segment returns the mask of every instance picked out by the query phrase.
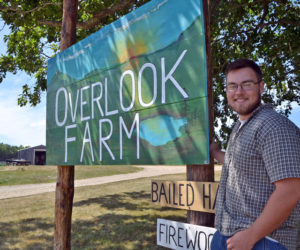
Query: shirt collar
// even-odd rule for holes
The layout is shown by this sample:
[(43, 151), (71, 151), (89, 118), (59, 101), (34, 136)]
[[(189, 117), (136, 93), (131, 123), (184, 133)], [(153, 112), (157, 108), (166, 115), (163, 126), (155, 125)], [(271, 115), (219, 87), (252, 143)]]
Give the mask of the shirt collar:
[(246, 120), (243, 121), (239, 120), (238, 120), (236, 125), (237, 129), (237, 131), (243, 126), (246, 124), (262, 110), (264, 109), (271, 108), (273, 109), (273, 105), (271, 104), (265, 104), (261, 103), (252, 113), (250, 117)]

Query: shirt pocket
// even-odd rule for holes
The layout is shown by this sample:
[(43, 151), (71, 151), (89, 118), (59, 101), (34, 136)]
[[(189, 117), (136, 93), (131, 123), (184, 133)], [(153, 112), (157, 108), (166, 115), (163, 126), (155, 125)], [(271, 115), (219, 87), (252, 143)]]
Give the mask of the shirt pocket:
[(265, 174), (266, 172), (263, 161), (262, 154), (257, 146), (257, 144), (254, 139), (255, 138), (247, 137), (244, 135), (240, 135), (236, 140), (234, 149), (232, 152), (232, 163), (231, 165), (237, 170), (235, 171), (240, 171), (244, 173), (246, 175), (256, 175)]

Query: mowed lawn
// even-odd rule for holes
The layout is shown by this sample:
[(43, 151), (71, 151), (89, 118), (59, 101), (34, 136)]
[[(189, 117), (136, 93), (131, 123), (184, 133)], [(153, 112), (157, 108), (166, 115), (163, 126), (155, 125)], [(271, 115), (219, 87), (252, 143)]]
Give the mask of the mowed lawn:
[[(179, 221), (186, 222), (186, 211), (177, 209), (165, 208), (152, 204), (151, 199), (151, 178), (142, 178), (134, 180), (118, 182), (94, 186), (75, 188), (74, 201), (72, 219), (72, 249), (162, 249), (156, 245), (156, 222), (157, 218), (161, 218)], [(55, 192), (25, 197), (0, 200), (0, 249), (53, 249)], [(159, 180), (185, 180), (185, 174), (155, 177), (154, 179)]]
[[(72, 218), (72, 249), (162, 249), (156, 245), (156, 219), (161, 218), (186, 222), (186, 210), (159, 207), (151, 202), (151, 178), (146, 178), (100, 185), (75, 188)], [(30, 196), (0, 200), (0, 249), (53, 249), (55, 192)], [(0, 179), (2, 183), (22, 184), (27, 183), (43, 183), (47, 176), (50, 178), (46, 182), (55, 181), (57, 172), (56, 166), (51, 167), (41, 166), (15, 167), (0, 167)], [(109, 166), (103, 167), (75, 166), (75, 179), (140, 171), (140, 168), (129, 166)], [(152, 177), (156, 180), (186, 180), (185, 174)], [(4, 180), (7, 176), (8, 180)]]
[[(11, 185), (31, 184), (56, 182), (57, 176), (57, 166), (0, 166), (0, 186)], [(132, 173), (137, 172), (143, 170), (140, 168), (128, 165), (114, 165), (110, 166), (75, 166), (75, 180), (84, 179), (95, 177), (108, 176), (119, 174)]]
[[(156, 245), (156, 222), (157, 218), (168, 219), (186, 223), (187, 211), (178, 209), (164, 208), (156, 205), (151, 202), (151, 179), (160, 180), (186, 180), (186, 174), (178, 174), (149, 178), (145, 178), (100, 185), (75, 188), (74, 203), (72, 217), (72, 249), (165, 249)], [(53, 249), (54, 227), (54, 216), (55, 192), (19, 198), (15, 198), (0, 200), (0, 249)], [(220, 175), (219, 170), (215, 174), (215, 179), (218, 180)], [(75, 172), (79, 172), (76, 165)]]

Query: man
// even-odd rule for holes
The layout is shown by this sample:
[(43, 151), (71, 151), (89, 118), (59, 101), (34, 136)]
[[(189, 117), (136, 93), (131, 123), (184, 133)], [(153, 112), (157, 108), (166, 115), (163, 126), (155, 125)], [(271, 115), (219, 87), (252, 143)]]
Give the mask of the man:
[(286, 118), (274, 111), (272, 107), (261, 103), (261, 95), (265, 89), (261, 71), (257, 64), (247, 59), (240, 59), (229, 65), (226, 71), (226, 93), (229, 105), (239, 115), (239, 120), (234, 127), (228, 143), (226, 153), (222, 152), (214, 141), (211, 145), (210, 150), (213, 157), (223, 164), (221, 179), (216, 203), (215, 226), (217, 230), (212, 241), (212, 250), (219, 249), (235, 249), (239, 250), (256, 249), (296, 249), (298, 228), (300, 212), (300, 129)]

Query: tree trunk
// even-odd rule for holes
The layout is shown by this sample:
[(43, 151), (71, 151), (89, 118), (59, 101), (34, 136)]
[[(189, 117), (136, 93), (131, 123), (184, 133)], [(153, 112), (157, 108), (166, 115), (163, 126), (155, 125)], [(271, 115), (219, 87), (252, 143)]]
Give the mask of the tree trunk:
[[(209, 142), (211, 142), (213, 135), (213, 98), (212, 75), (211, 50), (210, 47), (209, 12), (208, 9), (209, 0), (203, 0), (203, 6), (205, 29), (206, 52), (207, 74), (208, 107), (209, 113)], [(187, 181), (205, 181), (214, 182), (214, 162), (212, 156), (209, 165), (187, 165)], [(207, 226), (213, 227), (214, 223), (214, 214), (202, 212), (194, 211), (187, 211), (187, 222), (192, 224)]]
[(76, 30), (77, 16), (78, 4), (78, 0), (64, 0), (63, 3), (63, 17), (62, 24), (61, 39), (61, 43), (60, 50), (61, 52), (66, 49), (72, 45), (76, 42)]
[[(58, 166), (58, 171), (56, 187), (55, 214), (54, 249), (58, 249), (62, 250), (71, 249), (71, 228), (72, 212), (74, 192), (74, 166)], [(63, 15), (61, 37), (61, 43), (60, 50), (62, 51), (66, 49), (72, 45), (76, 42), (76, 26), (77, 20), (78, 0), (63, 0)]]

